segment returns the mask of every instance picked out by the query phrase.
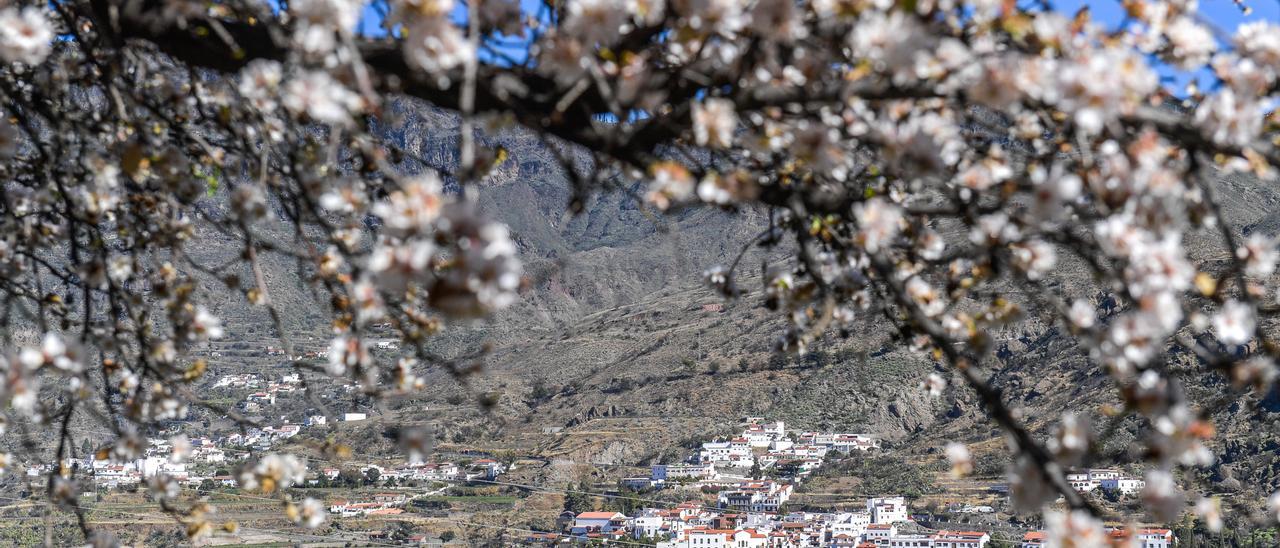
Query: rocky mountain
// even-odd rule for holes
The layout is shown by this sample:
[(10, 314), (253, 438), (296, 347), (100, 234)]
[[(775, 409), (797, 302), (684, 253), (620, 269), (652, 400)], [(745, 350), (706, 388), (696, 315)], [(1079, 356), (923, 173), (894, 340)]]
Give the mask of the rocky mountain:
[[(644, 207), (638, 198), (644, 188), (626, 187), (592, 195), (577, 214), (566, 213), (572, 198), (572, 177), (561, 164), (562, 155), (581, 170), (591, 158), (515, 130), (482, 134), (480, 143), (505, 155), (490, 182), (472, 190), (481, 210), (511, 226), (530, 283), (520, 302), (490, 321), (449, 326), (433, 343), (442, 355), (466, 355), (483, 350), (483, 371), (461, 383), (439, 372), (423, 401), (398, 403), (387, 412), (413, 419), (419, 406), (453, 406), (435, 425), (442, 440), (464, 447), (500, 448), (581, 465), (591, 463), (633, 466), (679, 455), (681, 445), (726, 432), (745, 414), (773, 416), (803, 428), (853, 430), (881, 435), (897, 450), (934, 455), (941, 439), (959, 439), (1000, 449), (1001, 437), (963, 386), (936, 400), (917, 388), (929, 371), (947, 372), (897, 339), (875, 318), (867, 318), (843, 337), (833, 333), (802, 357), (778, 355), (771, 347), (782, 324), (754, 292), (727, 303), (699, 285), (701, 270), (730, 261), (767, 223), (766, 211), (730, 213), (699, 207), (664, 216)], [(1047, 433), (1065, 408), (1093, 413), (1104, 426), (1103, 405), (1119, 403), (1106, 379), (1049, 318), (1028, 316), (1016, 325), (992, 334), (997, 346), (986, 372), (1035, 428)], [(1280, 464), (1274, 440), (1280, 439), (1280, 395), (1274, 393), (1251, 404), (1212, 411), (1221, 432), (1215, 450), (1224, 457), (1207, 479), (1221, 484), (1226, 477), (1259, 489), (1280, 485)], [(421, 106), (404, 106), (384, 131), (402, 146), (405, 168), (449, 167), (455, 160), (457, 120)], [(1217, 184), (1227, 220), (1244, 231), (1280, 232), (1280, 190), (1248, 178), (1230, 175)], [(289, 318), (301, 339), (322, 346), (328, 329), (313, 312), (324, 304), (313, 296), (288, 262), (276, 257), (269, 276), (273, 292), (298, 312)], [(1108, 465), (1135, 462), (1139, 424), (1131, 420), (1109, 427), (1103, 443)], [(1065, 258), (1057, 282), (1094, 299), (1104, 314), (1110, 305), (1091, 285), (1087, 270)], [(265, 336), (263, 315), (229, 301), (223, 310), (230, 330)], [(1185, 243), (1197, 259), (1214, 259), (1213, 233), (1196, 234)], [(785, 260), (753, 249), (744, 260), (742, 272), (758, 272), (762, 259)], [(1189, 387), (1199, 401), (1208, 402), (1226, 386), (1220, 378), (1214, 385)], [(231, 241), (203, 252), (211, 263), (237, 252)], [(1175, 360), (1170, 366), (1190, 370), (1196, 364)], [(1017, 288), (1007, 288), (1014, 300), (1022, 298)], [(759, 287), (748, 278), (742, 287)]]

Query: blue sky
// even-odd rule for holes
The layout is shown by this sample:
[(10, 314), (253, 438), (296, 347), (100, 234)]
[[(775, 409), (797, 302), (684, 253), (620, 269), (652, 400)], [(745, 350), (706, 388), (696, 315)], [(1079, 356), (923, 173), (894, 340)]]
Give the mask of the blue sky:
[[(1280, 0), (1244, 0), (1246, 6), (1252, 9), (1248, 16), (1231, 0), (1201, 0), (1199, 10), (1202, 21), (1215, 27), (1228, 38), (1238, 25), (1245, 22), (1264, 20), (1280, 22)], [(1054, 9), (1069, 15), (1073, 14), (1083, 7), (1089, 7), (1094, 20), (1110, 28), (1115, 28), (1124, 23), (1124, 12), (1120, 0), (1053, 0)], [(1194, 74), (1185, 73), (1166, 66), (1159, 66), (1160, 71), (1169, 89), (1180, 96), (1192, 78), (1196, 78), (1203, 86), (1212, 81), (1207, 70)], [(381, 16), (370, 3), (366, 8), (364, 17), (359, 26), (359, 33), (379, 37), (383, 32), (379, 24)], [(542, 5), (541, 0), (520, 0), (525, 13), (535, 13)], [(519, 48), (504, 48), (503, 54), (522, 62), (527, 52)], [(460, 21), (465, 20), (466, 8), (459, 4), (455, 16)], [(482, 59), (492, 60), (492, 56), (482, 53)]]
[[(1230, 0), (1200, 0), (1199, 11), (1202, 22), (1215, 26), (1217, 32), (1225, 33), (1225, 37), (1230, 37), (1241, 23), (1265, 20), (1280, 23), (1280, 0), (1245, 0), (1245, 5), (1251, 8), (1251, 14), (1245, 15), (1240, 7)], [(1117, 28), (1124, 20), (1124, 12), (1120, 0), (1053, 0), (1054, 8), (1069, 15), (1073, 14), (1083, 7), (1089, 7), (1094, 20), (1111, 28)], [(1193, 75), (1161, 65), (1160, 71), (1171, 91), (1181, 96), (1194, 75), (1202, 86), (1210, 82), (1210, 73), (1206, 70)]]

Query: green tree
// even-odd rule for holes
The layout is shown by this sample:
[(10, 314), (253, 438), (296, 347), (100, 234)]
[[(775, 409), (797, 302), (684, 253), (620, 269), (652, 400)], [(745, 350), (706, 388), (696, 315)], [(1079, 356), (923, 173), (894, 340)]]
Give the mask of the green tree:
[(589, 486), (583, 481), (576, 489), (571, 485), (566, 488), (566, 493), (564, 501), (564, 510), (572, 512), (576, 514), (593, 510), (594, 506), (593, 500), (587, 493)]

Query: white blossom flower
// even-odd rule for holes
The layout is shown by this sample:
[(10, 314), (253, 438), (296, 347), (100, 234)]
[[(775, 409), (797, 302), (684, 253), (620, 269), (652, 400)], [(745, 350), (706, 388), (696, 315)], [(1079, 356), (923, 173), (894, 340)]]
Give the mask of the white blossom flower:
[(947, 386), (946, 380), (940, 375), (936, 373), (930, 373), (921, 384), (921, 388), (926, 391), (927, 394), (934, 397), (940, 396)]
[(1257, 138), (1262, 129), (1263, 119), (1259, 106), (1246, 98), (1238, 97), (1232, 88), (1223, 88), (1203, 101), (1195, 110), (1194, 120), (1206, 137), (1221, 145), (1245, 146)]
[(194, 338), (198, 340), (214, 340), (222, 338), (224, 334), (223, 328), (220, 319), (210, 313), (207, 309), (202, 306), (197, 306), (191, 326), (191, 333)]
[(192, 450), (192, 446), (188, 437), (186, 434), (180, 434), (171, 438), (170, 442), (172, 449), (169, 459), (170, 463), (183, 463), (190, 455)]
[(350, 370), (363, 367), (372, 362), (367, 346), (359, 337), (347, 335), (341, 335), (334, 338), (331, 342), (329, 350), (326, 371), (330, 376), (337, 377), (344, 376)]
[(1268, 498), (1267, 503), (1268, 510), (1271, 514), (1271, 518), (1275, 521), (1280, 522), (1280, 491), (1276, 491)]
[(935, 261), (940, 260), (943, 256), (946, 248), (946, 244), (943, 238), (937, 231), (930, 229), (924, 229), (916, 239), (919, 249), (920, 258), (930, 261)]
[(1075, 326), (1081, 329), (1088, 329), (1093, 327), (1096, 321), (1095, 309), (1091, 303), (1085, 299), (1076, 299), (1071, 305), (1068, 314), (1068, 320)]
[(709, 173), (698, 183), (696, 191), (699, 199), (707, 203), (719, 205), (728, 205), (755, 198), (758, 194), (759, 188), (750, 175), (740, 171), (727, 174)]
[(1010, 246), (1014, 266), (1023, 271), (1029, 280), (1035, 281), (1041, 279), (1055, 267), (1057, 262), (1057, 254), (1054, 246), (1041, 240), (1031, 240)]
[(438, 176), (433, 173), (428, 173), (403, 181), (399, 190), (391, 192), (387, 199), (374, 204), (372, 212), (383, 220), (389, 233), (401, 237), (413, 234), (424, 235), (429, 234), (445, 203), (445, 198), (442, 193), (442, 184)]
[(289, 3), (290, 11), (297, 20), (294, 40), (303, 51), (311, 53), (326, 53), (332, 51), (338, 44), (335, 33), (351, 32), (359, 21), (364, 2), (360, 0), (294, 0)]
[(1236, 49), (1240, 54), (1250, 58), (1260, 64), (1280, 71), (1280, 25), (1266, 21), (1256, 21), (1239, 25), (1233, 40)]
[(446, 17), (423, 17), (412, 21), (407, 27), (402, 44), (403, 51), (406, 59), (428, 73), (438, 74), (462, 65), (477, 54), (461, 30)]
[(107, 268), (107, 277), (118, 284), (124, 284), (133, 274), (133, 262), (132, 258), (123, 255), (113, 257), (108, 261)]
[(327, 190), (319, 196), (317, 201), (322, 208), (330, 212), (343, 215), (349, 215), (363, 213), (367, 205), (367, 196), (364, 183), (358, 179), (341, 179), (330, 184)]
[(1257, 278), (1268, 278), (1275, 270), (1277, 261), (1280, 257), (1280, 253), (1277, 249), (1276, 241), (1272, 238), (1260, 233), (1254, 233), (1249, 236), (1241, 247), (1236, 250), (1236, 257), (1244, 261), (1244, 270), (1246, 275)]
[(645, 196), (646, 200), (662, 210), (666, 210), (678, 203), (688, 200), (693, 194), (695, 190), (695, 181), (688, 169), (678, 163), (670, 161), (661, 161), (650, 167), (651, 180), (649, 186), (649, 191)]
[(241, 472), (238, 479), (241, 487), (247, 490), (260, 490), (266, 493), (275, 492), (303, 482), (305, 478), (306, 466), (295, 456), (290, 454), (268, 453), (260, 458), (251, 466), (246, 466)]
[(862, 246), (870, 253), (876, 253), (891, 244), (900, 232), (903, 219), (902, 208), (881, 198), (876, 197), (854, 206), (854, 216), (859, 228), (859, 236)]
[(876, 67), (889, 73), (893, 82), (897, 84), (904, 84), (915, 78), (915, 64), (917, 52), (925, 51), (931, 46), (932, 38), (926, 31), (915, 16), (901, 10), (895, 10), (889, 13), (877, 10), (867, 10), (861, 16), (850, 36), (853, 56), (872, 62)]
[(1139, 296), (1145, 296), (1168, 291), (1179, 292), (1189, 289), (1195, 275), (1195, 269), (1188, 261), (1178, 233), (1172, 233), (1158, 239), (1148, 234), (1131, 243), (1123, 244), (1129, 247), (1129, 262), (1124, 271), (1125, 277), (1131, 285), (1130, 291)]
[(263, 112), (270, 112), (275, 110), (278, 104), (277, 99), (283, 77), (282, 65), (277, 61), (262, 59), (255, 59), (249, 63), (241, 70), (239, 83), (237, 88), (239, 92), (252, 106)]
[(734, 111), (734, 105), (731, 100), (719, 98), (710, 98), (692, 105), (692, 112), (695, 140), (699, 146), (709, 146), (719, 148), (726, 148), (732, 146), (734, 132), (736, 128), (738, 119)]
[(327, 511), (322, 502), (314, 498), (306, 497), (299, 506), (296, 519), (294, 521), (309, 529), (315, 529), (324, 523), (327, 518)]
[(158, 473), (149, 478), (148, 483), (148, 490), (152, 497), (158, 500), (164, 501), (176, 499), (179, 496), (181, 487), (173, 477), (163, 473)]
[(437, 231), (451, 239), (450, 265), (436, 274), (436, 280), (429, 290), (429, 303), (439, 311), (451, 317), (463, 318), (480, 316), (505, 308), (516, 301), (524, 267), (516, 256), (516, 243), (512, 241), (509, 228), (505, 224), (483, 220), (471, 208), (455, 207), (446, 210), (437, 221)]
[(905, 291), (919, 306), (922, 312), (928, 316), (936, 316), (942, 313), (946, 307), (946, 301), (939, 292), (930, 284), (918, 276), (914, 276), (906, 282)]
[(43, 11), (38, 8), (31, 6), (20, 8), (12, 6), (0, 10), (0, 58), (9, 63), (23, 63), (29, 65), (39, 65), (50, 55), (55, 36), (53, 27)]
[(1073, 119), (1078, 128), (1086, 134), (1095, 135), (1100, 133), (1103, 127), (1118, 116), (1132, 112), (1140, 102), (1156, 91), (1159, 85), (1158, 76), (1138, 54), (1123, 47), (1114, 46), (1095, 49), (1066, 60), (1053, 70), (1047, 72), (1056, 80), (1053, 102), (1065, 111), (1073, 114)]
[(1060, 461), (1068, 463), (1077, 464), (1081, 461), (1087, 452), (1092, 434), (1088, 417), (1068, 412), (1062, 415), (1062, 422), (1048, 442), (1048, 447)]
[(1110, 540), (1102, 522), (1096, 518), (1086, 510), (1073, 510), (1069, 512), (1049, 511), (1044, 514), (1046, 548), (1082, 548), (1108, 546)]
[(1220, 500), (1216, 497), (1201, 497), (1196, 503), (1194, 507), (1194, 512), (1203, 522), (1205, 526), (1210, 532), (1217, 533), (1221, 531), (1223, 527), (1223, 518)]
[(19, 357), (21, 363), (29, 370), (33, 370), (44, 365), (50, 365), (62, 371), (73, 374), (79, 374), (83, 369), (79, 346), (72, 341), (68, 341), (56, 332), (48, 332), (42, 339), (39, 349), (27, 347), (23, 349)]
[(951, 466), (951, 475), (954, 477), (962, 477), (972, 473), (974, 466), (972, 456), (966, 445), (956, 442), (949, 442), (945, 449), (945, 454)]
[(1234, 300), (1228, 300), (1223, 306), (1220, 312), (1214, 316), (1213, 321), (1214, 331), (1218, 339), (1225, 344), (1231, 346), (1244, 344), (1253, 338), (1255, 327), (1254, 309), (1246, 303)]
[(1216, 50), (1216, 40), (1211, 32), (1204, 26), (1196, 22), (1189, 16), (1181, 16), (1174, 19), (1164, 30), (1170, 46), (1170, 56), (1183, 70), (1193, 70), (1207, 63), (1212, 55)]
[(743, 28), (749, 21), (749, 17), (744, 12), (746, 3), (741, 0), (673, 0), (672, 5), (675, 11), (682, 16), (684, 22), (692, 29), (703, 33), (712, 34), (718, 33), (726, 35), (733, 35)]
[(425, 282), (429, 264), (437, 252), (437, 248), (431, 241), (416, 239), (403, 245), (383, 240), (375, 246), (368, 260), (367, 267), (382, 288), (393, 293), (400, 293), (405, 291), (411, 282)]
[(1165, 470), (1154, 469), (1147, 472), (1144, 477), (1145, 485), (1141, 493), (1141, 497), (1145, 508), (1155, 520), (1165, 522), (1174, 522), (1183, 511), (1185, 500), (1183, 494), (1178, 488), (1172, 474)]
[(566, 19), (564, 26), (566, 31), (588, 44), (612, 45), (619, 37), (624, 24), (631, 18), (627, 10), (627, 3), (623, 0), (572, 0), (566, 3)]
[(290, 80), (285, 86), (282, 101), (283, 106), (295, 115), (306, 115), (314, 121), (335, 126), (347, 126), (353, 123), (352, 114), (362, 109), (362, 101), (359, 96), (323, 71), (309, 71)]

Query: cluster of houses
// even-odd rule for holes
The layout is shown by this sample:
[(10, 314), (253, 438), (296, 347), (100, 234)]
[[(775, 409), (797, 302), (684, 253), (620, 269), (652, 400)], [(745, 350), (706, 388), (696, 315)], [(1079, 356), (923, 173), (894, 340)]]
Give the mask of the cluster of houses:
[[(694, 484), (700, 486), (725, 487), (747, 479), (739, 474), (745, 469), (753, 468), (768, 473), (795, 479), (803, 478), (821, 466), (829, 453), (847, 454), (852, 451), (866, 451), (880, 447), (879, 440), (863, 434), (801, 432), (789, 437), (784, 421), (767, 422), (759, 417), (747, 417), (742, 434), (725, 441), (704, 442), (699, 452), (685, 462), (652, 465), (650, 477), (623, 478), (622, 485), (635, 489), (666, 487), (669, 483)], [(732, 473), (727, 469), (740, 469)]]
[(249, 372), (244, 374), (238, 374), (224, 375), (218, 378), (211, 387), (214, 389), (257, 389), (262, 387), (264, 382), (261, 376)]
[(345, 517), (395, 515), (403, 513), (403, 507), (409, 498), (403, 493), (376, 493), (364, 500), (360, 501), (336, 500), (329, 503), (329, 513)]
[[(361, 473), (368, 474), (370, 470), (376, 470), (380, 479), (431, 481), (457, 481), (468, 482), (480, 480), (493, 481), (508, 470), (503, 464), (493, 459), (482, 458), (475, 460), (464, 466), (448, 462), (427, 462), (409, 463), (394, 467), (384, 467), (370, 463), (360, 469)], [(336, 469), (325, 469), (326, 475), (331, 470), (335, 478), (337, 473)]]
[(1070, 472), (1066, 475), (1066, 479), (1075, 490), (1083, 493), (1098, 489), (1117, 492), (1122, 495), (1132, 495), (1141, 491), (1145, 484), (1144, 480), (1124, 475), (1117, 469), (1089, 469)]
[[(101, 459), (90, 456), (80, 459), (65, 459), (62, 464), (68, 468), (78, 470), (92, 478), (96, 488), (108, 489), (135, 486), (154, 476), (163, 474), (181, 483), (196, 485), (208, 478), (192, 475), (188, 469), (188, 463), (219, 463), (226, 460), (226, 455), (210, 438), (198, 438), (191, 440), (188, 456), (181, 460), (173, 458), (174, 451), (167, 439), (151, 439), (146, 453), (138, 458), (124, 461)], [(27, 476), (35, 478), (51, 472), (49, 465), (35, 465), (27, 469)]]
[(268, 382), (260, 376), (255, 374), (235, 374), (221, 376), (211, 387), (215, 389), (246, 389), (254, 391), (245, 396), (240, 405), (246, 412), (255, 413), (260, 411), (263, 406), (275, 405), (277, 396), (293, 393), (302, 390), (301, 384), (302, 380), (298, 373), (283, 375), (279, 381)]
[[(718, 490), (715, 508), (688, 502), (672, 508), (646, 508), (630, 516), (614, 512), (590, 512), (563, 516), (562, 534), (530, 535), (529, 542), (597, 541), (644, 539), (657, 542), (659, 548), (773, 548), (798, 547), (849, 548), (985, 548), (992, 540), (990, 533), (979, 531), (930, 530), (913, 521), (904, 496), (869, 497), (863, 511), (825, 513), (787, 512), (785, 506), (796, 485), (831, 455), (880, 448), (878, 440), (861, 434), (804, 432), (788, 434), (784, 423), (749, 417), (741, 434), (729, 440), (703, 443), (699, 452), (685, 462), (653, 465), (649, 477), (624, 478), (622, 484), (631, 488), (694, 486), (705, 492)], [(1068, 475), (1073, 485), (1082, 490), (1113, 489), (1124, 494), (1136, 493), (1143, 483), (1108, 469), (1091, 469)], [(1128, 538), (1134, 548), (1170, 548), (1173, 536), (1167, 529), (1115, 530), (1111, 533), (1115, 538)], [(1020, 548), (1043, 548), (1044, 533), (1031, 532), (1019, 543), (1014, 539), (1000, 539)], [(963, 506), (963, 513), (993, 513), (990, 506)]]
[(866, 547), (885, 548), (984, 548), (991, 538), (986, 532), (941, 531), (928, 533), (898, 533), (897, 524), (911, 522), (904, 497), (877, 497), (866, 500), (865, 511), (826, 513), (744, 510), (729, 507), (711, 508), (688, 502), (669, 509), (646, 508), (629, 517), (617, 512), (584, 512), (566, 519), (567, 534), (572, 540), (600, 541), (634, 539), (657, 539), (659, 548), (759, 548), (805, 547), (848, 548)]
[[(739, 512), (729, 509), (704, 507), (691, 502), (668, 508), (645, 508), (630, 516), (617, 512), (595, 511), (562, 516), (564, 534), (534, 534), (525, 539), (530, 544), (553, 544), (567, 542), (597, 542), (647, 540), (655, 543), (658, 548), (986, 548), (993, 540), (990, 533), (982, 531), (934, 530), (913, 523), (903, 496), (867, 498), (865, 510), (828, 513), (794, 512), (784, 513)], [(1173, 548), (1175, 538), (1169, 529), (1129, 529), (1115, 528), (1108, 531), (1117, 544), (1132, 548)], [(1047, 548), (1046, 534), (1034, 531), (1025, 534), (1020, 543), (1012, 539), (1000, 539), (1004, 544), (1027, 548)]]

